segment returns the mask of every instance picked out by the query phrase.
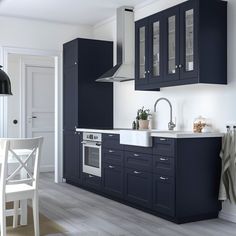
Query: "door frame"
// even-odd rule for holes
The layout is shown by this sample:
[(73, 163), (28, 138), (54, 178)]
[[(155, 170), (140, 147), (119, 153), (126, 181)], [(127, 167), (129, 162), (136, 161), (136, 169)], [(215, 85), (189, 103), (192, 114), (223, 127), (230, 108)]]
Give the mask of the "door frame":
[[(63, 174), (63, 154), (62, 156), (63, 151), (62, 147), (63, 139), (62, 117), (63, 105), (63, 95), (62, 64), (62, 51), (52, 50), (42, 50), (25, 48), (9, 47), (1, 47), (0, 52), (2, 54), (1, 59), (4, 71), (8, 72), (8, 54), (16, 54), (28, 56), (45, 56), (54, 58), (55, 78), (55, 155), (54, 159), (55, 163), (55, 169), (54, 182), (58, 183), (63, 181), (62, 172)], [(0, 122), (0, 129), (2, 129), (1, 137), (7, 137), (7, 97), (5, 97), (0, 100), (0, 111), (3, 111), (3, 116)], [(22, 94), (22, 83), (20, 83), (21, 88), (20, 89)], [(21, 116), (22, 118), (22, 113)]]

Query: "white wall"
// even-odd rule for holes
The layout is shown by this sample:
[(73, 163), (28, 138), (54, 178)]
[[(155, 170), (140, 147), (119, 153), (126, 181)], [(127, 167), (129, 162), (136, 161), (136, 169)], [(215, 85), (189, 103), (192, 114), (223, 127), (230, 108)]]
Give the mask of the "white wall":
[[(153, 112), (153, 106), (156, 100), (162, 96), (170, 99), (173, 105), (174, 116), (177, 121), (177, 129), (186, 130), (192, 130), (193, 119), (200, 115), (210, 119), (213, 125), (216, 130), (225, 131), (225, 125), (228, 123), (236, 123), (236, 111), (235, 107), (236, 95), (236, 69), (235, 65), (236, 59), (236, 30), (235, 26), (236, 20), (236, 2), (233, 0), (229, 0), (228, 11), (228, 85), (224, 86), (220, 85), (193, 85), (183, 86), (161, 89), (161, 92), (148, 92), (134, 91), (134, 82), (118, 83), (114, 83), (114, 124), (116, 128), (131, 128), (132, 122), (135, 118), (137, 110), (143, 106), (150, 108)], [(142, 8), (135, 9), (135, 20), (137, 20), (184, 1), (182, 0), (160, 0)], [(116, 23), (113, 18), (111, 21), (100, 24), (94, 27), (94, 38), (111, 40), (116, 38), (115, 31)], [(169, 120), (169, 108), (164, 102), (159, 104), (157, 112), (157, 119), (155, 123), (156, 128), (163, 129), (167, 129), (167, 124)], [(236, 207), (225, 203), (222, 215), (226, 216), (230, 219), (236, 221)]]
[(87, 37), (91, 38), (92, 33), (92, 29), (90, 26), (76, 25), (60, 24), (43, 21), (31, 20), (22, 19), (16, 18), (4, 17), (0, 16), (0, 29), (1, 27), (0, 44), (2, 46), (7, 46), (25, 48), (57, 50), (62, 50), (62, 44), (73, 39), (77, 37)]

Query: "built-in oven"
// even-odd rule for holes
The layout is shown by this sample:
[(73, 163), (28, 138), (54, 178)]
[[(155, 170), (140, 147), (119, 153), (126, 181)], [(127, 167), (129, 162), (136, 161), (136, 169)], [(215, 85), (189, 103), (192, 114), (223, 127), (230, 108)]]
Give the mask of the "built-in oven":
[(100, 177), (101, 177), (101, 168), (102, 142), (102, 134), (98, 133), (90, 133), (84, 132), (83, 135), (82, 148), (83, 164), (82, 169), (84, 173), (86, 173)]

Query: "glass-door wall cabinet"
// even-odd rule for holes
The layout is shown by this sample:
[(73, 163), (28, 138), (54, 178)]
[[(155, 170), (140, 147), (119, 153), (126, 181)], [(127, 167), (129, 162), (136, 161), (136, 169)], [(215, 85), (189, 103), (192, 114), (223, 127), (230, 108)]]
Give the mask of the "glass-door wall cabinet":
[[(209, 1), (203, 0), (190, 0), (180, 4), (136, 22), (136, 53), (135, 66), (136, 70), (135, 79), (136, 90), (157, 90), (162, 87), (200, 83), (217, 84), (227, 84), (227, 2), (219, 0), (213, 0)], [(141, 46), (144, 38), (146, 46)]]

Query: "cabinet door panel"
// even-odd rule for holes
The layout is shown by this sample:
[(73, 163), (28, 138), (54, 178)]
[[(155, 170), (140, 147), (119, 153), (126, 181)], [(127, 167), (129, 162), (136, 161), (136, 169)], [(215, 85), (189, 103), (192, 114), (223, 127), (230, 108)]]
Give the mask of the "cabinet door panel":
[(65, 130), (75, 130), (75, 127), (78, 127), (78, 65), (76, 65), (63, 70), (63, 128)]
[(197, 42), (198, 22), (197, 14), (198, 8), (193, 4), (197, 4), (191, 1), (185, 3), (181, 5), (180, 10), (180, 51), (181, 49), (180, 58), (180, 62), (181, 66), (180, 71), (180, 77), (181, 79), (185, 79), (196, 78), (198, 75), (198, 44)]
[(81, 150), (80, 134), (73, 132), (68, 132), (64, 131), (63, 136), (63, 178), (73, 181), (77, 183), (80, 181), (81, 177)]
[(149, 72), (148, 57), (148, 19), (145, 18), (135, 24), (135, 74), (136, 84), (139, 85), (144, 85), (148, 83), (148, 75), (149, 77), (148, 70)]
[(125, 172), (125, 196), (126, 200), (127, 200), (138, 205), (150, 208), (151, 207), (152, 195), (152, 174), (138, 170), (132, 169), (126, 169)]
[(110, 195), (121, 198), (123, 197), (123, 167), (120, 167), (116, 165), (105, 163), (103, 165), (103, 172), (102, 176), (103, 180), (103, 188), (104, 192)]
[(179, 78), (179, 72), (180, 58), (179, 60), (180, 51), (179, 24), (179, 7), (175, 7), (167, 10), (163, 12), (164, 18), (163, 16), (164, 26), (164, 44), (165, 42), (164, 49), (164, 75), (165, 81), (172, 80), (178, 80)]
[(78, 42), (77, 40), (73, 40), (73, 41), (67, 43), (63, 45), (63, 65), (64, 69), (68, 67), (74, 66), (74, 65), (78, 64)]
[(174, 180), (172, 177), (159, 175), (154, 175), (153, 186), (153, 209), (160, 213), (171, 216), (175, 216), (175, 189)]
[(163, 78), (163, 33), (162, 35), (163, 29), (162, 14), (156, 14), (151, 17), (150, 16), (149, 25), (149, 53), (149, 73), (150, 71), (149, 79), (149, 83), (152, 84), (158, 84)]

